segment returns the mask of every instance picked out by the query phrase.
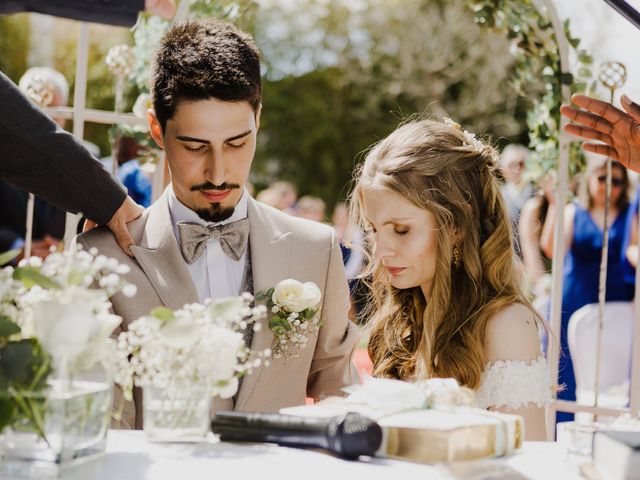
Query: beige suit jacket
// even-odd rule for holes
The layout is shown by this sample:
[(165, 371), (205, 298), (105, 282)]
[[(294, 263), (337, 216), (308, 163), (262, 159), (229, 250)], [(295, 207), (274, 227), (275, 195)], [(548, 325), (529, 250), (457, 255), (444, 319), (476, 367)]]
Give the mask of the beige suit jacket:
[[(297, 358), (272, 360), (269, 366), (260, 366), (242, 380), (235, 407), (231, 399), (214, 399), (214, 410), (275, 412), (284, 407), (303, 404), (307, 396), (315, 398), (341, 394), (341, 388), (357, 381), (351, 365), (351, 355), (359, 337), (358, 328), (348, 320), (349, 294), (339, 246), (333, 229), (325, 225), (293, 217), (251, 199), (248, 208), (253, 281), (255, 292), (266, 290), (285, 278), (315, 282), (322, 292), (322, 324), (317, 338), (311, 338)], [(86, 248), (96, 247), (100, 253), (115, 258), (132, 268), (126, 279), (137, 286), (137, 295), (131, 299), (117, 293), (111, 300), (114, 312), (123, 318), (122, 329), (126, 329), (128, 324), (161, 305), (174, 309), (199, 300), (174, 233), (165, 190), (162, 196), (137, 219), (128, 225), (136, 245), (132, 247), (133, 258), (128, 257), (118, 246), (110, 231), (101, 227), (78, 236), (76, 240)], [(121, 426), (128, 428), (142, 428), (141, 391), (134, 394), (134, 402), (125, 402)], [(251, 348), (258, 351), (271, 347), (273, 337), (266, 318), (260, 331), (255, 333)]]

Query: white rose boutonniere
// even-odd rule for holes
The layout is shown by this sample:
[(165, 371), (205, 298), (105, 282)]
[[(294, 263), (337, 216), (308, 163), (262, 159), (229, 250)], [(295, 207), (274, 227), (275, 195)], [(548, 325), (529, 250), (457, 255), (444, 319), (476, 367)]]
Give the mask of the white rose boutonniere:
[(321, 293), (317, 285), (312, 282), (302, 283), (293, 279), (284, 279), (274, 287), (256, 295), (256, 299), (260, 301), (266, 301), (267, 306), (272, 315), (269, 321), (269, 327), (275, 337), (272, 348), (273, 358), (289, 358), (298, 356), (300, 350), (304, 348), (308, 341), (309, 335), (317, 335), (321, 322), (319, 313), (320, 309)]

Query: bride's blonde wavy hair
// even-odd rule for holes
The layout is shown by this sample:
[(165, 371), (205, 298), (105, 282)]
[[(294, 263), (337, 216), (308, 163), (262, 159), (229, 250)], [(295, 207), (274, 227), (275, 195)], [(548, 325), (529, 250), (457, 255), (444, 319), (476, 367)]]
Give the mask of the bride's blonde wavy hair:
[[(495, 175), (497, 155), (493, 148), (471, 138), (457, 126), (428, 120), (421, 120), (404, 124), (373, 147), (355, 173), (355, 186), (351, 196), (351, 211), (353, 222), (366, 230), (368, 226), (362, 210), (362, 190), (367, 189), (385, 189), (397, 193), (417, 206), (428, 210), (434, 215), (438, 226), (434, 276), (428, 302), (419, 287), (398, 290), (389, 283), (387, 273), (379, 262), (370, 257), (362, 277), (369, 280), (370, 302), (364, 313), (370, 327), (369, 353), (372, 359), (376, 376), (405, 379), (424, 376), (451, 377), (467, 387), (478, 388), (486, 362), (484, 347), (487, 320), (503, 308), (513, 303), (522, 303), (538, 318), (522, 291), (513, 247), (511, 224), (503, 202)], [(461, 253), (457, 266), (452, 259), (455, 245)]]

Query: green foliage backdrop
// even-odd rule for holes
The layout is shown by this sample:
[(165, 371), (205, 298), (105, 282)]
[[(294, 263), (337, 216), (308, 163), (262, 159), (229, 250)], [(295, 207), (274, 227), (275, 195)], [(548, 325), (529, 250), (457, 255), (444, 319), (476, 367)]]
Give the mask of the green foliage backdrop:
[(474, 23), (473, 14), (462, 1), (426, 0), (364, 0), (356, 4), (346, 1), (320, 2), (301, 0), (285, 8), (262, 8), (257, 12), (254, 30), (265, 64), (265, 83), (260, 144), (254, 165), (255, 180), (259, 188), (278, 178), (293, 181), (303, 194), (320, 195), (330, 206), (346, 195), (354, 164), (371, 144), (388, 134), (407, 116), (417, 113), (453, 117), (471, 131), (488, 133), (498, 144), (513, 141), (527, 142), (525, 115), (528, 104), (508, 87), (514, 72), (514, 58), (509, 52), (510, 43), (504, 34), (482, 29)]

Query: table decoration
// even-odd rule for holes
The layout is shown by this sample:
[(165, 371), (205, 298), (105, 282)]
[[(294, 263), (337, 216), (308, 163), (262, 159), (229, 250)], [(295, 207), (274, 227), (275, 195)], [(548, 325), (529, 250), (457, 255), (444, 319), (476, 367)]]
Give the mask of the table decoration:
[(63, 466), (73, 461), (103, 453), (111, 413), (113, 373), (109, 363), (116, 346), (109, 337), (122, 320), (109, 312), (109, 296), (119, 291), (129, 296), (135, 295), (135, 287), (122, 278), (129, 268), (92, 250), (71, 249), (65, 252), (53, 252), (45, 260), (35, 257), (22, 260), (16, 268), (6, 266), (0, 272), (0, 474), (41, 478), (58, 473)]
[(162, 307), (131, 323), (119, 336), (117, 341), (118, 371), (114, 380), (122, 387), (125, 400), (131, 400), (134, 386), (143, 388), (143, 424), (148, 440), (164, 442), (200, 442), (209, 430), (211, 401), (213, 397), (230, 398), (237, 392), (239, 380), (266, 359), (269, 352), (252, 352), (246, 345), (243, 334), (249, 329), (258, 330), (262, 324), (256, 322), (265, 316), (266, 310), (264, 306), (251, 307), (253, 297), (247, 293), (240, 296), (208, 301), (204, 304), (191, 304), (175, 311)]

